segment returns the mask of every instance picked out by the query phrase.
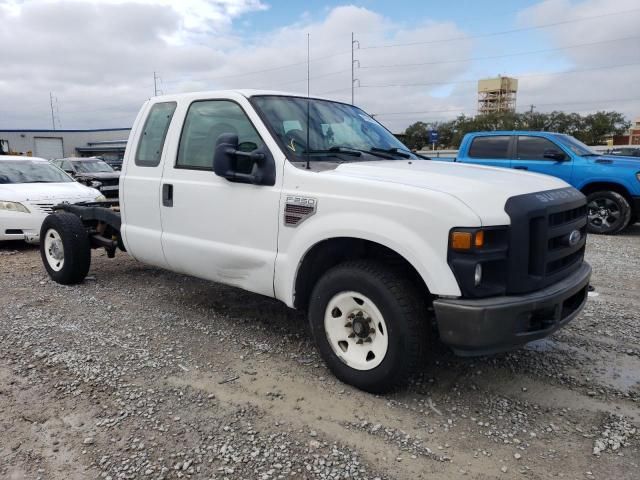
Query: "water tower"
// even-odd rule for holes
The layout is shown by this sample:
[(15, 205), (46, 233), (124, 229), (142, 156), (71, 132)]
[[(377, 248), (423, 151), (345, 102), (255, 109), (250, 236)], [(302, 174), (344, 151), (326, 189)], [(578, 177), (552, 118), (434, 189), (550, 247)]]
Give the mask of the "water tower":
[(516, 96), (518, 84), (518, 79), (504, 76), (499, 76), (495, 78), (483, 79), (478, 81), (478, 113), (483, 114), (497, 112), (515, 112), (516, 104)]

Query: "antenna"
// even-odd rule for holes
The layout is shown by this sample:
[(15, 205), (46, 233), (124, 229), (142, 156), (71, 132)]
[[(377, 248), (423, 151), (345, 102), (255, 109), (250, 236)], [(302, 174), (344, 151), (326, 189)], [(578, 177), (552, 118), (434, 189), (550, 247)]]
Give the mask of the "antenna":
[(306, 168), (308, 171), (310, 168), (310, 152), (309, 154), (310, 146), (310, 35), (311, 34), (307, 33), (307, 112), (306, 145), (306, 155), (307, 159)]

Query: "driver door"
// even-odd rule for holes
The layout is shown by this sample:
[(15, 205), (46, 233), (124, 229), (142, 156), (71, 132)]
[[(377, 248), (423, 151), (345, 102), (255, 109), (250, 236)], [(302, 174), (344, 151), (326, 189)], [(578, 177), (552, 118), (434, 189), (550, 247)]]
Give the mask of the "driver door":
[[(531, 135), (517, 135), (516, 153), (511, 162), (512, 168), (550, 175), (561, 178), (570, 184), (572, 176), (573, 164), (571, 157), (559, 146), (547, 138)], [(565, 159), (559, 160), (545, 157), (545, 152), (556, 151), (564, 154)]]
[(273, 273), (277, 249), (278, 213), (280, 194), (279, 180), (274, 186), (235, 183), (216, 175), (212, 169), (216, 140), (221, 134), (230, 133), (238, 135), (239, 149), (249, 151), (263, 146), (264, 142), (241, 106), (233, 100), (196, 100), (189, 105), (174, 159), (165, 163), (162, 181), (162, 245), (168, 263), (173, 270), (267, 295), (273, 296)]

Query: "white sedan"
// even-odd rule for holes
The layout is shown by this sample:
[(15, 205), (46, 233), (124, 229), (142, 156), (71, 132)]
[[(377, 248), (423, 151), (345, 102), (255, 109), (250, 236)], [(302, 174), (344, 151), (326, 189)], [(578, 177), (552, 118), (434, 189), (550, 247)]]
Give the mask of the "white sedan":
[(24, 240), (30, 243), (38, 243), (41, 224), (46, 216), (52, 211), (52, 207), (58, 204), (66, 202), (71, 203), (99, 201), (105, 199), (98, 190), (83, 185), (75, 181), (67, 174), (44, 159), (34, 157), (12, 156), (0, 156), (0, 241), (7, 240)]

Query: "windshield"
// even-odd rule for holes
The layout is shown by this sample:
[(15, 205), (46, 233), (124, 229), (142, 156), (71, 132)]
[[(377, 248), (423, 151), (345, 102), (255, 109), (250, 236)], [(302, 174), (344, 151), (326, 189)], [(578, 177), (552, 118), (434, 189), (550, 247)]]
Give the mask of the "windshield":
[(583, 143), (572, 136), (564, 134), (560, 134), (555, 136), (563, 145), (571, 150), (575, 154), (581, 156), (586, 156), (599, 155), (599, 154)]
[[(284, 96), (252, 96), (252, 102), (261, 115), (278, 137), (284, 150), (289, 156), (293, 155), (292, 161), (306, 161), (308, 153), (310, 161), (326, 160), (328, 156), (340, 156), (340, 160), (347, 161), (357, 160), (357, 156), (345, 154), (348, 149), (367, 154), (366, 160), (380, 159), (418, 159), (397, 138), (371, 117), (355, 106), (323, 100)], [(309, 130), (307, 133), (307, 118), (309, 118)], [(386, 153), (380, 156), (381, 151)]]
[(4, 160), (0, 159), (0, 184), (39, 183), (61, 183), (74, 181), (68, 175), (58, 168), (45, 161), (21, 160)]
[(77, 161), (73, 162), (73, 166), (74, 166), (77, 173), (110, 173), (114, 172), (113, 168), (103, 161), (99, 160), (90, 160), (88, 161)]

